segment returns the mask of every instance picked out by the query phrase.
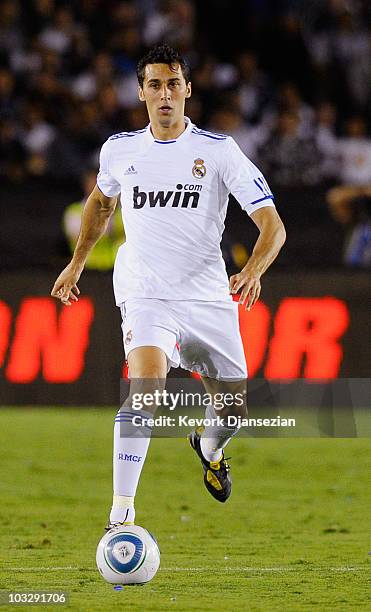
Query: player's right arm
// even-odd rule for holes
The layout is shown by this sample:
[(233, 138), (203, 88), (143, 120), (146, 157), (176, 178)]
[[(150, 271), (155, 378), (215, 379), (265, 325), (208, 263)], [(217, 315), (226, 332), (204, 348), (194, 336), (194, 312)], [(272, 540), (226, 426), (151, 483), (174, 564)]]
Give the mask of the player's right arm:
[(111, 216), (115, 209), (118, 196), (109, 197), (103, 194), (97, 185), (96, 185), (86, 202), (82, 213), (80, 233), (71, 262), (66, 267), (61, 273), (54, 284), (51, 294), (55, 298), (60, 299), (63, 304), (67, 306), (71, 305), (73, 301), (78, 301), (79, 290), (77, 284), (85, 265), (87, 258), (93, 247), (106, 230)]

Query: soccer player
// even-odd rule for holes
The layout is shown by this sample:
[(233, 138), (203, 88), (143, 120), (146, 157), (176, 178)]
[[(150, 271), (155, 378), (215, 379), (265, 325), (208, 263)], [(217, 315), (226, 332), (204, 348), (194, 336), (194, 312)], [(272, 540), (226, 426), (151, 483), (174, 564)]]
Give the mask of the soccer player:
[[(177, 52), (163, 44), (151, 50), (137, 65), (139, 99), (146, 104), (150, 123), (141, 130), (114, 134), (102, 145), (97, 183), (86, 203), (82, 216), (80, 235), (71, 261), (58, 278), (50, 294), (67, 306), (78, 300), (79, 290), (77, 285), (89, 252), (105, 230), (120, 193), (127, 240), (118, 251), (113, 275), (116, 304), (121, 308), (124, 347), (129, 368), (131, 387), (155, 391), (163, 387), (169, 368), (179, 366), (200, 373), (207, 392), (213, 393), (244, 389), (247, 375), (244, 353), (238, 325), (238, 305), (230, 296), (240, 292), (239, 303), (250, 309), (258, 299), (261, 287), (260, 278), (278, 254), (285, 240), (284, 226), (275, 208), (271, 191), (260, 171), (244, 155), (231, 137), (198, 129), (184, 114), (185, 101), (192, 95), (189, 68)], [(150, 440), (151, 428), (145, 425), (156, 410), (155, 404), (135, 411), (129, 396), (115, 418), (113, 469), (114, 493), (108, 528), (121, 523), (133, 523), (135, 518), (134, 498)], [(216, 418), (217, 412), (214, 407), (207, 407), (206, 416), (211, 417), (203, 432), (193, 431), (189, 441), (202, 463), (204, 484), (218, 501), (225, 502), (231, 491), (230, 469), (222, 451), (239, 427), (225, 424), (227, 414), (246, 416), (244, 405), (223, 406), (218, 412), (222, 425)], [(229, 194), (233, 194), (258, 227), (259, 235), (250, 258), (241, 272), (228, 279), (220, 247)], [(144, 420), (144, 425), (138, 430), (136, 418), (139, 414)]]

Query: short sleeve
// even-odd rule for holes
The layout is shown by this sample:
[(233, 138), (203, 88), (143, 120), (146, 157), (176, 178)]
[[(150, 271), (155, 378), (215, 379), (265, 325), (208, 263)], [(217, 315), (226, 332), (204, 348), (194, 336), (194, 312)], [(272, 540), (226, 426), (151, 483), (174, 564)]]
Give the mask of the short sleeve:
[(236, 199), (244, 210), (250, 215), (257, 210), (265, 206), (270, 206), (275, 207), (273, 201), (274, 197), (266, 180), (260, 171), (243, 153), (233, 138), (229, 137), (226, 144), (227, 148), (226, 154), (223, 161), (224, 164), (222, 178), (224, 183), (228, 190)]
[(121, 186), (116, 180), (109, 172), (109, 144), (107, 140), (103, 145), (101, 149), (100, 156), (100, 167), (99, 172), (97, 176), (97, 184), (99, 188), (105, 196), (109, 197), (113, 197), (118, 195), (121, 190)]

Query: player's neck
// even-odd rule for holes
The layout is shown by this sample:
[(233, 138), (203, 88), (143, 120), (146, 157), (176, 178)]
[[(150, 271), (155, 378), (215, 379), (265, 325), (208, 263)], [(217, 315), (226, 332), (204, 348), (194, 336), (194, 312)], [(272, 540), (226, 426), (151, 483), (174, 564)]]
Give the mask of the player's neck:
[(165, 127), (155, 122), (151, 122), (151, 130), (152, 134), (156, 140), (166, 141), (175, 139), (179, 137), (186, 129), (186, 124), (183, 116), (179, 121), (170, 126)]

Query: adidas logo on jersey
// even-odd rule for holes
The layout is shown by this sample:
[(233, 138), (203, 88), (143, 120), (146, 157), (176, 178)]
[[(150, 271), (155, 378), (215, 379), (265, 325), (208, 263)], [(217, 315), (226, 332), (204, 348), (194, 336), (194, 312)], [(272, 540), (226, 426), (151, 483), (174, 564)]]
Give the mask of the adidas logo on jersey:
[(129, 166), (131, 167), (126, 168), (128, 169), (124, 172), (124, 175), (132, 175), (137, 174), (137, 170), (135, 169), (133, 165)]
[(144, 207), (147, 202), (151, 208), (157, 206), (162, 207), (169, 206), (174, 207), (189, 208), (197, 208), (202, 187), (201, 185), (185, 184), (187, 185), (177, 184), (176, 187), (177, 191), (159, 191), (157, 192), (151, 191), (147, 193), (143, 191), (139, 191), (139, 186), (135, 186), (133, 189), (133, 209), (140, 209)]

